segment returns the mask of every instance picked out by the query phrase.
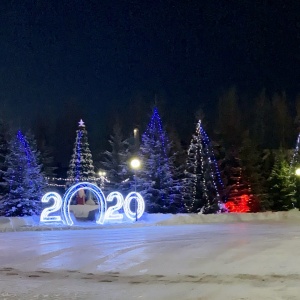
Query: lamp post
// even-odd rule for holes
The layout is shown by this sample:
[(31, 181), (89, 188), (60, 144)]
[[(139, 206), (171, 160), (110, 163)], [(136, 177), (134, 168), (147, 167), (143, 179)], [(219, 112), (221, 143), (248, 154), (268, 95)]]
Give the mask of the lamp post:
[[(136, 172), (141, 166), (141, 162), (139, 158), (135, 157), (131, 159), (130, 164), (131, 168), (134, 170), (134, 174), (135, 190), (135, 194), (136, 192), (136, 188), (137, 184), (136, 179)], [(137, 208), (138, 204), (137, 199), (136, 197), (135, 206), (135, 210), (136, 222), (137, 220)]]
[(106, 175), (106, 172), (101, 170), (98, 172), (98, 174), (100, 178), (100, 187), (103, 188), (104, 184), (104, 179)]

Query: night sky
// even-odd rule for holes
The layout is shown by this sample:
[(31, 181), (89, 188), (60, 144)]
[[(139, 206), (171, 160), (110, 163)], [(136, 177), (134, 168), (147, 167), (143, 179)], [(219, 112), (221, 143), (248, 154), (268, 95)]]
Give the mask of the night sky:
[(150, 105), (156, 97), (164, 105), (165, 111), (174, 116), (183, 111), (180, 121), (184, 124), (194, 124), (193, 111), (201, 107), (210, 115), (214, 114), (217, 101), (221, 93), (234, 84), (241, 93), (256, 95), (264, 86), (270, 94), (278, 90), (285, 90), (292, 101), (300, 90), (300, 1), (287, 0), (283, 1), (250, 0), (164, 1), (118, 1), (92, 0), (52, 1), (2, 0), (0, 6), (0, 102), (1, 112), (15, 121), (19, 126), (23, 126), (35, 118), (43, 116), (54, 120), (60, 115), (72, 115), (72, 108), (80, 110), (90, 132), (101, 131), (115, 112), (124, 113), (134, 99), (139, 97)]

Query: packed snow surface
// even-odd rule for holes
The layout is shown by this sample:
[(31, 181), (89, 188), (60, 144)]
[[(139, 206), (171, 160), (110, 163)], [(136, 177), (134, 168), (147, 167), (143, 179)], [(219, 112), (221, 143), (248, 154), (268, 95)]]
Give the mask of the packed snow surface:
[(300, 213), (296, 211), (278, 213), (248, 214), (241, 215), (231, 214), (209, 216), (197, 215), (147, 215), (136, 223), (98, 225), (86, 223), (82, 223), (72, 227), (62, 226), (38, 225), (38, 220), (31, 218), (0, 218), (0, 299), (106, 299), (181, 299), (244, 299), (273, 299), (299, 299), (300, 261)]

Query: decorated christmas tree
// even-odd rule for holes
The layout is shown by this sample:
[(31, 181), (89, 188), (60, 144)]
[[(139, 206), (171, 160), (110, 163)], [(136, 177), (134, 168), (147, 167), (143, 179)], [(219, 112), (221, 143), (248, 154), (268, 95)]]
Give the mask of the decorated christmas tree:
[(5, 214), (5, 216), (27, 216), (40, 214), (41, 210), (41, 199), (46, 182), (41, 170), (41, 166), (37, 162), (37, 158), (38, 154), (37, 151), (31, 148), (25, 136), (19, 130), (17, 134), (9, 143), (9, 152), (6, 157), (5, 162), (7, 169), (4, 173), (4, 178), (8, 184), (9, 188), (9, 193), (1, 200), (1, 209)]
[(174, 180), (174, 166), (173, 164), (174, 156), (171, 152), (171, 144), (168, 139), (165, 130), (163, 129), (161, 120), (157, 108), (154, 108), (150, 123), (149, 123), (146, 131), (142, 136), (142, 141), (140, 147), (140, 153), (142, 161), (142, 168), (138, 172), (137, 179), (139, 190), (143, 195), (146, 202), (147, 211), (151, 213), (158, 213), (177, 212), (181, 208), (180, 191), (181, 187), (178, 181)]
[(80, 120), (78, 129), (76, 132), (76, 138), (73, 151), (73, 154), (69, 164), (69, 169), (67, 174), (68, 176), (68, 185), (72, 185), (74, 183), (86, 181), (93, 182), (98, 181), (95, 175), (94, 168), (91, 151), (90, 150), (88, 140), (88, 136), (86, 128), (84, 122)]
[(196, 126), (196, 132), (193, 136), (188, 150), (186, 163), (185, 176), (183, 180), (184, 183), (183, 188), (183, 197), (186, 208), (188, 212), (214, 213), (222, 211), (223, 204), (222, 204), (220, 199), (219, 190), (223, 185), (210, 141), (201, 124), (200, 119)]

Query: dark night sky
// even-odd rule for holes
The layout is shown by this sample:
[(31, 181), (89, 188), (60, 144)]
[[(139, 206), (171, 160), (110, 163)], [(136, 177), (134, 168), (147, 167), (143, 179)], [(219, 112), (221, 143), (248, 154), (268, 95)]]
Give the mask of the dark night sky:
[(106, 116), (119, 109), (124, 111), (132, 97), (140, 91), (148, 95), (148, 101), (153, 101), (155, 93), (163, 95), (165, 106), (176, 112), (183, 108), (185, 112), (181, 118), (192, 119), (191, 112), (201, 106), (211, 114), (221, 91), (235, 84), (244, 93), (258, 93), (264, 86), (272, 93), (277, 90), (285, 90), (293, 98), (300, 89), (300, 0), (271, 1), (239, 0), (235, 1), (219, 0), (195, 1), (189, 0), (175, 1), (161, 0), (153, 1), (75, 0), (71, 1), (13, 0), (9, 1), (3, 0), (0, 5), (0, 103), (2, 110), (22, 125), (37, 115), (47, 115), (53, 118), (62, 113), (65, 101), (83, 104), (82, 113), (90, 130), (101, 127), (106, 120)]

